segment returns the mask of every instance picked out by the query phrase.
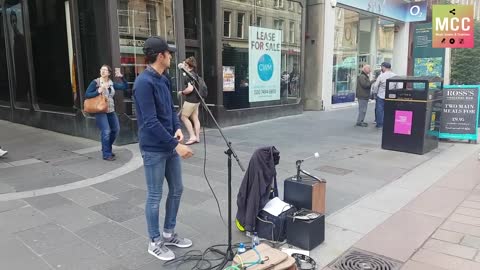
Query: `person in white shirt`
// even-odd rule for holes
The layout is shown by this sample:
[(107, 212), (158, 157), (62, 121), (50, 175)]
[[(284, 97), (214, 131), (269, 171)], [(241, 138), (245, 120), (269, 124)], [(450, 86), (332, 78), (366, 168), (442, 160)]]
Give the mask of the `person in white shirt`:
[[(385, 101), (386, 81), (393, 77), (397, 75), (391, 71), (391, 64), (387, 62), (383, 62), (381, 65), (382, 74), (378, 77), (372, 87), (373, 92), (376, 93), (376, 105), (375, 107), (376, 125), (377, 128), (382, 128), (384, 121), (384, 107)], [(390, 86), (390, 90), (393, 86), (395, 89), (396, 85), (392, 83)]]

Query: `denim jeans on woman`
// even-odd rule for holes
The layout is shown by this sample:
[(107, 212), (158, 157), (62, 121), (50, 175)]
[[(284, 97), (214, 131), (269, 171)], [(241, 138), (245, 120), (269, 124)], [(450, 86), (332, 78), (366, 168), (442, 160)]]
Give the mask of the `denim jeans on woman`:
[(101, 135), (102, 153), (104, 160), (112, 156), (112, 146), (114, 142), (118, 135), (120, 129), (119, 125), (119, 121), (117, 116), (115, 112), (110, 113), (99, 113), (95, 114), (96, 122), (97, 126), (101, 131)]
[(163, 232), (169, 233), (173, 233), (176, 225), (176, 219), (183, 190), (181, 170), (181, 161), (179, 156), (175, 150), (168, 152), (152, 152), (142, 151), (147, 187), (147, 198), (145, 210), (149, 236), (152, 240), (160, 237), (159, 222), (159, 206), (162, 196), (164, 179), (167, 180), (169, 190), (166, 203), (166, 211)]

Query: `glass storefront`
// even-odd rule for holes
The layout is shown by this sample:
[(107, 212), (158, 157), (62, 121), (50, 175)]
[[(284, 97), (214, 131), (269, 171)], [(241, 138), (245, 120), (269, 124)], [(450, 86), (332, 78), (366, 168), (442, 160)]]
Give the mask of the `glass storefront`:
[[(6, 35), (4, 31), (3, 25), (0, 23), (0, 105), (6, 106), (10, 106), (10, 89), (8, 73), (7, 66), (7, 59), (5, 41), (5, 37)], [(0, 22), (2, 22), (4, 17), (3, 14), (3, 8), (1, 0), (0, 3)]]
[(28, 66), (28, 62), (25, 32), (23, 8), (23, 1), (7, 1), (5, 5), (7, 28), (6, 37), (8, 44), (8, 49), (13, 59), (13, 79), (15, 94), (15, 101), (17, 107), (30, 108), (31, 99), (30, 78), (29, 76), (30, 72)]
[[(301, 109), (302, 50), (304, 35), (302, 21), (305, 1), (271, 0), (258, 0), (254, 1), (236, 0), (209, 1), (203, 0), (115, 0), (111, 1), (91, 0), (0, 0), (0, 116), (11, 121), (49, 129), (74, 135), (97, 138), (95, 124), (92, 116), (81, 111), (85, 91), (92, 80), (98, 77), (101, 65), (108, 64), (115, 68), (120, 68), (130, 86), (128, 91), (119, 91), (115, 98), (116, 112), (125, 116), (120, 118), (125, 124), (121, 135), (129, 142), (135, 141), (135, 114), (131, 88), (136, 78), (148, 66), (143, 51), (145, 40), (151, 36), (161, 36), (178, 49), (166, 74), (170, 78), (173, 101), (179, 106), (181, 97), (176, 94), (183, 82), (176, 66), (181, 57), (196, 56), (199, 70), (210, 90), (206, 102), (217, 108), (213, 111), (221, 120), (228, 124), (245, 122), (236, 113), (228, 110), (257, 107), (259, 110), (245, 110), (250, 122), (267, 118), (298, 113)], [(260, 111), (269, 111), (264, 116)], [(292, 106), (275, 107), (288, 104)]]
[[(223, 1), (223, 17), (222, 42), (223, 46), (222, 59), (224, 82), (223, 88), (224, 106), (228, 109), (235, 109), (296, 103), (301, 96), (300, 89), (302, 34), (302, 7), (299, 2), (283, 0), (270, 0), (244, 1), (239, 0), (235, 1)], [(263, 89), (257, 85), (266, 84)], [(267, 48), (274, 45), (275, 49)], [(253, 71), (258, 74), (249, 74)], [(252, 38), (248, 35), (252, 33)]]
[(34, 90), (36, 101), (42, 110), (69, 112), (74, 112), (74, 102), (77, 98), (77, 86), (72, 79), (75, 73), (74, 58), (75, 52), (73, 44), (70, 1), (61, 0), (45, 1), (40, 1), (28, 0), (30, 34), (34, 80)]
[(380, 64), (385, 61), (391, 62), (393, 55), (394, 33), (395, 23), (378, 17), (357, 12), (342, 8), (335, 9), (336, 16), (333, 63), (332, 94), (332, 104), (355, 101), (355, 93), (357, 81), (357, 77), (360, 73), (364, 65), (370, 65), (372, 68), (372, 79), (380, 72)]
[[(174, 25), (174, 0), (117, 0), (118, 9), (117, 13), (119, 25), (118, 29), (120, 41), (120, 52), (122, 72), (131, 86), (136, 78), (147, 66), (147, 62), (143, 53), (143, 46), (146, 39), (150, 36), (161, 36), (165, 38), (169, 44), (175, 45), (176, 41), (176, 37)], [(178, 101), (176, 93), (176, 86), (178, 81), (176, 69), (176, 65), (177, 59), (173, 56), (171, 66), (167, 73), (171, 80), (172, 84), (172, 96), (178, 106)], [(128, 91), (126, 97), (131, 99), (131, 92)]]

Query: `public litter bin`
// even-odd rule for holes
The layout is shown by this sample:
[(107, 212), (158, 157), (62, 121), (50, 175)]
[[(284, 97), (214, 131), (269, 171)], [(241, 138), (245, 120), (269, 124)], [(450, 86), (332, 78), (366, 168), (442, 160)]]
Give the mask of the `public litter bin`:
[(385, 99), (384, 124), (382, 138), (382, 148), (384, 149), (419, 154), (424, 154), (438, 147), (438, 137), (440, 125), (440, 117), (442, 109), (443, 85), (443, 79), (439, 77), (415, 77), (395, 76), (387, 81)]

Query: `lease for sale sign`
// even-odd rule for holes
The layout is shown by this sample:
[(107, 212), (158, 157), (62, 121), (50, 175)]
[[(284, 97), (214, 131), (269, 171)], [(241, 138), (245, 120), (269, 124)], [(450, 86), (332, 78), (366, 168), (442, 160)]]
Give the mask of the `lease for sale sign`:
[(432, 31), (432, 48), (474, 48), (474, 7), (471, 5), (434, 5), (432, 12)]

